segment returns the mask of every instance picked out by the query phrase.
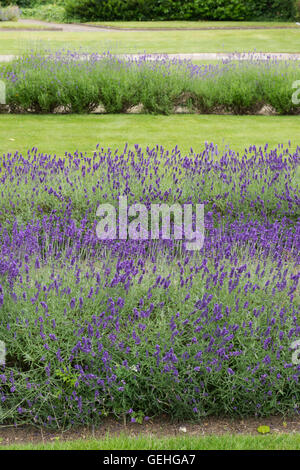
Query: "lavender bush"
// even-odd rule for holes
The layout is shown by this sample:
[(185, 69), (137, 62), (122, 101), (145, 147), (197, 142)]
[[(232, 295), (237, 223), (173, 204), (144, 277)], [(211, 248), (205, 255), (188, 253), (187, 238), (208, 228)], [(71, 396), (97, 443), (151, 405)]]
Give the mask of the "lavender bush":
[[(6, 364), (0, 367), (0, 422), (5, 423), (29, 423), (57, 427), (94, 423), (109, 415), (137, 420), (164, 413), (174, 418), (195, 419), (212, 414), (234, 416), (299, 413), (299, 365), (292, 362), (292, 342), (299, 338), (299, 263), (300, 257), (299, 178), (300, 146), (294, 152), (280, 145), (274, 149), (250, 147), (242, 156), (229, 149), (221, 154), (213, 144), (207, 144), (202, 153), (183, 155), (177, 146), (170, 152), (157, 145), (144, 151), (139, 146), (119, 152), (97, 148), (93, 155), (65, 153), (63, 157), (41, 154), (35, 147), (25, 155), (17, 153), (0, 156), (0, 338), (6, 344)], [(109, 202), (116, 206), (119, 195), (127, 195), (129, 202), (143, 202), (147, 207), (153, 202), (203, 203), (205, 207), (205, 242), (201, 252), (187, 252), (183, 242), (174, 240), (115, 240), (99, 241), (96, 235), (96, 210), (100, 203)]]
[(265, 105), (272, 106), (278, 114), (299, 114), (299, 106), (293, 103), (292, 96), (294, 92), (292, 85), (300, 76), (299, 62), (295, 60), (284, 61), (266, 56), (264, 60), (256, 58), (255, 53), (250, 60), (245, 61), (240, 54), (232, 55), (231, 59), (215, 65), (196, 65), (187, 60), (170, 59), (168, 56), (154, 57), (147, 55), (128, 60), (107, 54), (88, 53), (64, 50), (53, 53), (49, 51), (29, 54), (3, 67), (0, 77), (7, 82), (7, 102), (12, 112), (26, 112), (45, 113), (60, 112), (83, 113), (94, 111), (100, 104), (109, 113), (121, 113), (136, 105), (142, 104), (145, 113), (169, 114), (178, 106), (185, 106), (191, 111), (204, 113), (227, 112), (238, 114), (256, 113)]

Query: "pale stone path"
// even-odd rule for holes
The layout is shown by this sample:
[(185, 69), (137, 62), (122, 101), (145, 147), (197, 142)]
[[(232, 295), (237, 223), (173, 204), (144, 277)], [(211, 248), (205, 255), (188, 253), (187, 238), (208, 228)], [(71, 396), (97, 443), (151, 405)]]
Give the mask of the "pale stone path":
[[(44, 26), (46, 28), (54, 28), (58, 31), (77, 32), (90, 31), (94, 32), (98, 30), (94, 27), (86, 25), (78, 24), (70, 24), (52, 23), (38, 20), (24, 19), (19, 19), (18, 22), (24, 25), (24, 27), (32, 25)], [(107, 28), (98, 28), (103, 31), (107, 31)]]
[[(232, 60), (258, 60), (256, 59), (265, 60), (275, 59), (280, 60), (300, 60), (300, 53), (185, 53), (171, 54), (157, 53), (153, 53), (146, 56), (148, 60), (162, 59), (166, 57), (166, 56), (171, 59), (178, 58), (176, 59), (196, 61), (223, 60), (229, 59)], [(144, 54), (116, 54), (116, 57), (128, 59), (137, 59), (146, 55)], [(9, 62), (18, 57), (18, 56), (9, 54), (7, 55), (0, 55), (0, 62)], [(85, 59), (87, 57), (86, 55), (82, 57)]]
[(27, 25), (34, 24), (50, 28), (54, 28), (60, 31), (78, 32), (87, 31), (96, 31), (98, 30), (107, 32), (112, 31), (132, 32), (137, 31), (143, 32), (144, 31), (194, 31), (227, 30), (258, 30), (281, 29), (295, 29), (299, 28), (300, 24), (293, 23), (289, 26), (261, 26), (257, 25), (249, 26), (225, 26), (188, 28), (118, 28), (117, 26), (97, 25), (76, 24), (58, 23), (52, 23), (39, 20), (23, 19), (19, 19), (18, 22), (24, 24), (24, 28)]

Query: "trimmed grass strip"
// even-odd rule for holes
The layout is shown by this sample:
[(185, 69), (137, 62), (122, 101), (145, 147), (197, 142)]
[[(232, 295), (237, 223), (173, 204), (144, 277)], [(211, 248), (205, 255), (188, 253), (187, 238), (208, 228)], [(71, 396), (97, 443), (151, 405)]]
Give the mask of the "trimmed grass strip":
[(70, 32), (49, 32), (45, 31), (29, 32), (15, 31), (11, 32), (5, 31), (1, 32), (0, 54), (14, 54), (18, 55), (32, 49), (39, 50), (51, 47), (53, 49), (69, 48), (73, 49), (81, 47), (85, 50), (89, 50), (101, 52), (108, 51), (112, 53), (143, 53), (146, 49), (147, 53), (179, 53), (202, 52), (247, 52), (255, 49), (261, 52), (299, 52), (300, 42), (300, 35), (298, 29), (284, 29), (280, 30), (274, 29), (272, 30), (243, 30), (234, 32), (230, 30), (214, 31), (160, 31), (155, 34), (151, 31), (127, 31), (114, 31)]
[(130, 436), (123, 434), (116, 437), (107, 435), (104, 439), (100, 440), (92, 439), (83, 439), (71, 441), (60, 441), (60, 437), (54, 438), (52, 443), (28, 444), (17, 444), (1, 447), (2, 450), (300, 450), (300, 434), (276, 434), (260, 436), (250, 435), (235, 435), (227, 434), (220, 436), (216, 435), (202, 436), (189, 436), (167, 437), (168, 438), (141, 435), (137, 436)]
[(252, 144), (259, 146), (265, 145), (267, 139), (271, 147), (292, 140), (292, 150), (298, 145), (297, 137), (299, 133), (300, 116), (249, 116), (181, 115), (163, 116), (141, 115), (0, 115), (0, 153), (20, 151), (24, 153), (35, 145), (42, 152), (61, 155), (66, 151), (71, 152), (77, 149), (90, 155), (95, 149), (98, 143), (105, 148), (123, 149), (126, 142), (132, 147), (136, 142), (144, 148), (158, 144), (170, 149), (177, 143), (182, 152), (188, 152), (191, 147), (197, 152), (203, 149), (205, 142), (215, 142), (221, 150), (228, 146), (240, 152)]

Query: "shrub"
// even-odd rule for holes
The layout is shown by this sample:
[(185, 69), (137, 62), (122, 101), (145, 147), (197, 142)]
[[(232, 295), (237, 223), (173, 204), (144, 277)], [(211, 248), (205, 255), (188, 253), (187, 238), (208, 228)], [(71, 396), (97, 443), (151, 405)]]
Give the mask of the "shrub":
[(13, 4), (23, 8), (33, 8), (39, 5), (54, 4), (62, 5), (64, 4), (64, 0), (1, 0), (0, 3), (3, 6), (8, 6)]
[(32, 0), (1, 0), (0, 4), (3, 6), (11, 6), (12, 4), (16, 5), (20, 7), (29, 7), (33, 5), (34, 1)]
[(295, 19), (297, 14), (296, 0), (247, 0), (248, 18), (254, 20), (258, 19), (267, 20), (273, 20), (275, 21)]
[(135, 9), (133, 13), (129, 5), (127, 5), (121, 0), (82, 0), (76, 1), (72, 0), (72, 1), (67, 2), (65, 7), (67, 16), (82, 20), (83, 21), (91, 21), (99, 19), (104, 21), (115, 20), (120, 20), (124, 19), (128, 20), (133, 19), (136, 14), (138, 19), (140, 19), (139, 9)]
[(19, 19), (20, 15), (20, 11), (18, 7), (16, 6), (9, 6), (5, 8), (1, 8), (0, 6), (0, 21), (16, 21)]
[(54, 4), (41, 4), (31, 8), (23, 8), (22, 13), (23, 17), (29, 18), (33, 17), (37, 19), (52, 22), (56, 22), (60, 23), (65, 21), (65, 10), (63, 6)]

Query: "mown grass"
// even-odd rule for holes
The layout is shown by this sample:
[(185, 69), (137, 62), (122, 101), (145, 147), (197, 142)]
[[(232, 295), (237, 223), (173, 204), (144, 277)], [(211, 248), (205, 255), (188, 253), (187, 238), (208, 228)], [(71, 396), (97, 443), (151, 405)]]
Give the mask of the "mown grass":
[(265, 21), (263, 22), (247, 21), (174, 21), (113, 21), (109, 22), (105, 21), (97, 21), (95, 22), (87, 22), (88, 25), (100, 25), (118, 28), (143, 29), (147, 29), (164, 28), (169, 29), (176, 28), (182, 29), (197, 28), (201, 29), (206, 28), (245, 28), (265, 27), (270, 28), (287, 27), (294, 28), (298, 26), (293, 22), (277, 22)]
[(4, 21), (6, 22), (1, 21), (0, 24), (0, 29), (4, 29), (2, 30), (9, 29), (20, 30), (25, 29), (29, 29), (42, 30), (48, 27), (47, 24), (43, 25), (41, 25), (33, 23), (19, 23), (15, 21)]
[(241, 30), (233, 32), (232, 30), (190, 31), (160, 31), (156, 33), (152, 31), (99, 31), (95, 27), (95, 31), (87, 32), (65, 32), (39, 31), (35, 32), (15, 31), (5, 31), (1, 32), (0, 54), (17, 54), (34, 49), (42, 49), (46, 47), (54, 49), (69, 48), (82, 48), (100, 52), (107, 51), (114, 53), (135, 53), (147, 51), (147, 53), (181, 53), (204, 52), (247, 52), (255, 49), (262, 52), (299, 52), (300, 36), (298, 29), (248, 30)]
[(216, 435), (200, 436), (193, 436), (159, 437), (142, 435), (136, 436), (129, 436), (124, 433), (119, 436), (111, 436), (107, 435), (104, 439), (99, 440), (95, 439), (82, 439), (70, 441), (60, 441), (58, 436), (53, 442), (34, 444), (16, 444), (0, 447), (4, 450), (300, 450), (300, 434), (273, 434), (260, 436), (252, 435), (239, 435), (225, 434), (220, 436)]
[(72, 152), (77, 149), (88, 154), (95, 150), (97, 144), (114, 149), (123, 149), (126, 142), (131, 146), (138, 143), (144, 148), (158, 144), (162, 145), (166, 148), (172, 148), (176, 145), (184, 152), (188, 152), (191, 146), (196, 151), (203, 149), (205, 141), (214, 142), (222, 149), (227, 145), (236, 150), (242, 152), (250, 145), (265, 145), (267, 140), (272, 147), (291, 140), (293, 149), (299, 143), (297, 139), (299, 134), (300, 116), (245, 116), (191, 115), (182, 116), (178, 115), (164, 116), (140, 115), (126, 115), (0, 115), (0, 153), (20, 151), (26, 153), (29, 148), (36, 146), (41, 152), (62, 154), (66, 151)]

